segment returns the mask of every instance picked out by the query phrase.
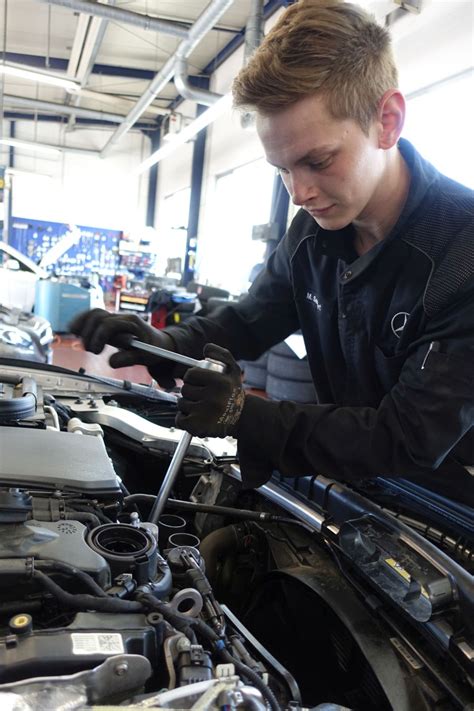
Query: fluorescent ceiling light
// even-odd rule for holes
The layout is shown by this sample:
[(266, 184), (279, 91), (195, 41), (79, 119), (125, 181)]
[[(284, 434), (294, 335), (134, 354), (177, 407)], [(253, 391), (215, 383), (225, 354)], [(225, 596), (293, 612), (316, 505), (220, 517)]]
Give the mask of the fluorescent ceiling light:
[(183, 130), (169, 138), (167, 142), (144, 161), (134, 170), (134, 174), (140, 174), (157, 163), (170, 155), (178, 146), (182, 145), (191, 139), (200, 131), (226, 112), (232, 106), (232, 96), (230, 92), (224, 95), (186, 127)]
[(71, 93), (76, 93), (80, 91), (80, 85), (74, 81), (58, 75), (41, 72), (18, 65), (8, 64), (0, 64), (0, 74), (11, 76), (37, 82), (43, 83), (62, 88)]
[(37, 152), (54, 153), (61, 154), (61, 149), (56, 147), (45, 144), (41, 144), (33, 142), (19, 140), (7, 138), (0, 138), (0, 144), (13, 147), (14, 148), (30, 150)]

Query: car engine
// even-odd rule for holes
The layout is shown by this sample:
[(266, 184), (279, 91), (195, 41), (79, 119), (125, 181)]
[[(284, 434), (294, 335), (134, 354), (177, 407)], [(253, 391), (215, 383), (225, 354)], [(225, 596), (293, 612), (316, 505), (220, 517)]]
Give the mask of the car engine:
[(167, 480), (182, 434), (174, 428), (176, 397), (145, 386), (92, 377), (38, 364), (19, 364), (0, 366), (0, 708), (4, 711), (73, 711), (92, 708), (233, 710), (428, 711), (468, 708), (474, 686), (473, 528), (466, 509), (442, 510), (440, 502), (409, 499), (410, 509), (397, 509), (389, 486), (408, 492), (402, 482), (383, 482), (381, 505), (323, 476), (273, 480), (257, 491), (241, 490), (235, 440), (193, 439), (159, 516), (152, 515)]
[[(2, 631), (0, 638), (0, 704), (2, 709), (76, 709), (99, 703), (133, 703), (135, 707), (190, 708), (200, 699), (204, 708), (278, 708), (286, 693), (277, 672), (265, 668), (219, 604), (207, 578), (197, 536), (186, 531), (184, 518), (164, 514), (160, 526), (144, 522), (117, 474), (107, 450), (101, 427), (72, 416), (46, 396), (33, 378), (4, 380), (0, 395), (0, 611)], [(61, 415), (68, 429), (57, 427)], [(48, 410), (55, 415), (49, 425)]]

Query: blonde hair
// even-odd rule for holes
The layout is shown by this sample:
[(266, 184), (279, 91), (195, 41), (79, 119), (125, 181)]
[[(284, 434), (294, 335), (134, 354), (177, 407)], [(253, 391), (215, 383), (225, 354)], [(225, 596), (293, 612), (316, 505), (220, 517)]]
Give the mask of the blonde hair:
[(377, 111), (380, 100), (387, 90), (398, 86), (398, 75), (392, 52), (389, 33), (368, 14), (357, 6), (337, 0), (299, 0), (286, 11), (233, 82), (234, 106), (266, 114), (278, 111), (311, 94), (323, 95), (334, 118), (350, 118), (356, 120), (366, 133)]

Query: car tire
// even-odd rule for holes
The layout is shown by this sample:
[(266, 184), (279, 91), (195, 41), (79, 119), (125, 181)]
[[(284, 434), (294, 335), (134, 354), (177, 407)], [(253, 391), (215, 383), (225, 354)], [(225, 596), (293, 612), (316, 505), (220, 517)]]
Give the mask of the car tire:
[(244, 371), (244, 378), (243, 383), (245, 387), (246, 387), (264, 390), (266, 386), (267, 373), (266, 368), (262, 367), (256, 367), (250, 363), (246, 365)]
[(266, 392), (269, 398), (273, 400), (287, 400), (302, 403), (316, 403), (316, 395), (313, 383), (277, 378), (268, 374), (266, 381)]
[(292, 349), (287, 345), (285, 341), (282, 341), (274, 346), (270, 349), (270, 353), (281, 357), (292, 358), (296, 357), (296, 355)]
[(295, 356), (292, 358), (284, 356), (271, 352), (268, 359), (267, 371), (269, 375), (287, 380), (301, 381), (306, 382), (311, 382), (312, 378), (307, 358), (300, 359)]
[(240, 366), (244, 372), (244, 381), (243, 379), (244, 386), (264, 390), (266, 385), (267, 370), (268, 352), (265, 352), (264, 354), (254, 361), (239, 361)]

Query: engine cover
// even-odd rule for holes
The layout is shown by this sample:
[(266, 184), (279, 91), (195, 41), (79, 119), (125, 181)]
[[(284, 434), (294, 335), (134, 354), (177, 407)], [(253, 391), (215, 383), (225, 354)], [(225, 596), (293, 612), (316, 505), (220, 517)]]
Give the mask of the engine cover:
[(121, 491), (118, 478), (107, 454), (104, 443), (101, 437), (46, 430), (20, 428), (1, 426), (0, 431), (0, 485), (12, 487), (57, 490), (80, 493), (95, 497), (120, 495)]
[[(157, 645), (163, 634), (164, 622), (159, 623), (154, 627), (149, 625), (145, 616), (140, 614), (128, 614), (116, 615), (104, 613), (77, 613), (73, 622), (68, 627), (45, 630), (36, 630), (26, 635), (10, 635), (10, 637), (0, 637), (0, 685), (16, 679), (54, 675), (60, 670), (61, 674), (69, 674), (97, 665), (108, 657), (123, 653), (146, 656), (156, 667), (157, 661)], [(112, 678), (111, 683), (115, 684), (116, 679)], [(60, 708), (55, 705), (47, 708)]]
[(90, 548), (85, 540), (87, 529), (82, 523), (71, 520), (63, 520), (54, 522), (45, 522), (31, 521), (15, 525), (10, 524), (0, 525), (0, 558), (22, 558), (33, 557), (43, 560), (47, 559), (70, 564), (91, 575), (103, 586), (110, 582), (110, 574), (109, 567), (105, 559)]

